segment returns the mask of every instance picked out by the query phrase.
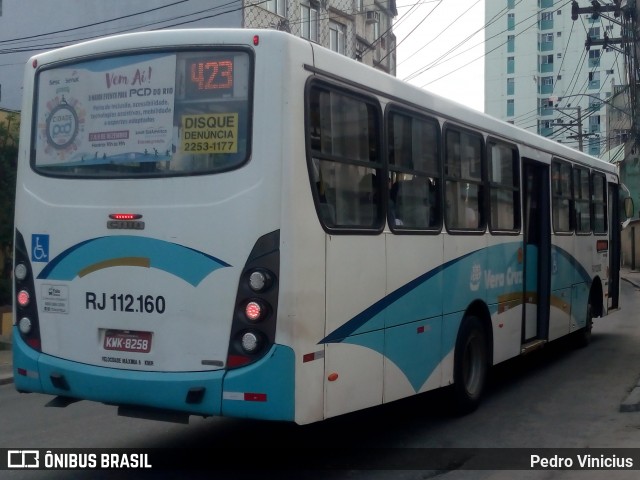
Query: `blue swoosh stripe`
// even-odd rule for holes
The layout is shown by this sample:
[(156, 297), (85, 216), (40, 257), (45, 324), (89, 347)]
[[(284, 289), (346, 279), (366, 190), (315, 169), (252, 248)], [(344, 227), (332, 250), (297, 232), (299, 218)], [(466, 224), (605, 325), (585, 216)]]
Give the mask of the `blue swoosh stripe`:
[(140, 257), (149, 259), (151, 268), (155, 268), (165, 271), (182, 279), (194, 286), (198, 285), (204, 278), (217, 269), (231, 266), (226, 262), (197, 250), (177, 244), (147, 237), (125, 236), (107, 236), (88, 240), (69, 248), (53, 259), (38, 275), (38, 279), (64, 280), (69, 281), (76, 277), (86, 267), (111, 260), (129, 257)]
[(450, 261), (420, 276), (391, 293), (372, 305), (332, 332), (320, 341), (319, 344), (339, 342), (351, 335), (377, 315), (409, 293), (433, 277), (455, 264), (475, 254), (478, 250)]

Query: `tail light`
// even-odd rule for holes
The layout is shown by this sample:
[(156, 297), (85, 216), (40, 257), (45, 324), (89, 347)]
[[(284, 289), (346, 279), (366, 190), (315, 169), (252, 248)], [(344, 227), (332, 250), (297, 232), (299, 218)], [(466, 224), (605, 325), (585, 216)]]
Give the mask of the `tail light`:
[(251, 252), (240, 277), (234, 312), (227, 362), (227, 368), (235, 368), (253, 363), (266, 354), (275, 341), (278, 293), (279, 257), (279, 230), (259, 238)]
[(25, 343), (38, 351), (41, 351), (41, 343), (38, 312), (33, 274), (29, 257), (29, 253), (22, 235), (19, 231), (16, 231), (16, 239), (14, 261), (15, 261), (14, 272), (14, 292), (16, 292), (15, 305), (15, 314), (14, 318), (20, 334)]

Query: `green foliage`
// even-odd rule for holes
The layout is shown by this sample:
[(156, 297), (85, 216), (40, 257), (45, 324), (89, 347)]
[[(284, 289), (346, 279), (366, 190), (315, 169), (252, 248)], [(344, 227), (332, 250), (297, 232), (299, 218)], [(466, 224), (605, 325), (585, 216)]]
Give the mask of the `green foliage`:
[[(10, 254), (12, 247), (14, 224), (14, 204), (16, 180), (18, 144), (19, 120), (17, 114), (8, 114), (4, 121), (0, 121), (0, 259)], [(9, 272), (4, 271), (4, 262), (0, 266), (0, 279), (8, 280)], [(0, 297), (10, 295), (4, 285), (0, 285)], [(5, 298), (0, 298), (0, 305), (4, 303)]]

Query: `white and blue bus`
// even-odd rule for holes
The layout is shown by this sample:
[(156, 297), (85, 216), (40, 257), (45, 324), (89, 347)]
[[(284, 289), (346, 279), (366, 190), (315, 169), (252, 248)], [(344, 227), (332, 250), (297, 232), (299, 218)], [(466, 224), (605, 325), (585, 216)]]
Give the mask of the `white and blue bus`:
[(591, 335), (592, 321), (618, 306), (621, 216), (619, 179), (614, 166), (436, 96), (300, 38), (270, 30), (201, 29), (139, 33), (96, 40), (34, 56), (26, 66), (15, 219), (14, 373), (16, 390), (56, 395), (61, 405), (81, 398), (118, 406), (124, 416), (166, 411), (182, 421), (190, 415), (239, 417), (310, 423), (447, 386), (460, 409), (469, 412), (479, 404), (490, 367), (571, 334), (584, 343)]

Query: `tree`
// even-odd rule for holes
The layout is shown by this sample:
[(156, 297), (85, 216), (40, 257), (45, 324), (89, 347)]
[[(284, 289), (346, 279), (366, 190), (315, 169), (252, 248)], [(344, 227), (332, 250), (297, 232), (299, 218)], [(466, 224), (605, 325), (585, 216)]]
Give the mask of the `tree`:
[[(19, 121), (17, 114), (11, 113), (6, 116), (4, 121), (0, 121), (0, 258), (4, 259), (12, 250), (14, 223), (14, 206), (17, 164)], [(9, 273), (6, 266), (7, 262), (3, 261), (0, 265), (0, 305), (10, 302), (11, 288), (9, 278)]]

